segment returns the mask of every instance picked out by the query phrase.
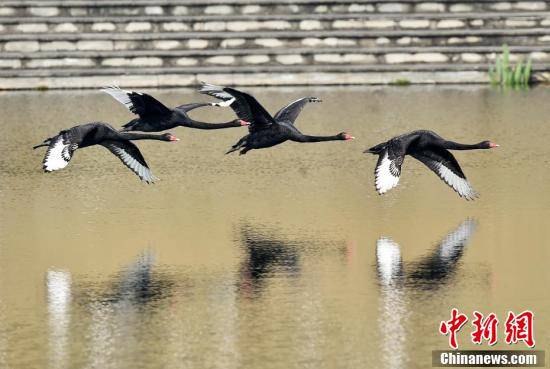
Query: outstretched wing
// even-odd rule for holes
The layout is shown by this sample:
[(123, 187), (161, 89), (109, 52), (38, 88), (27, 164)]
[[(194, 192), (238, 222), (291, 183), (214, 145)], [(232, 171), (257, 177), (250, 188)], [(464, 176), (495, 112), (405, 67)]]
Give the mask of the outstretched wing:
[(71, 159), (74, 152), (78, 147), (77, 143), (73, 143), (69, 140), (69, 136), (65, 132), (61, 132), (59, 135), (55, 136), (50, 139), (48, 148), (43, 161), (43, 168), (45, 172), (49, 172), (62, 169), (66, 167)]
[(154, 177), (141, 153), (136, 145), (129, 141), (105, 140), (100, 144), (108, 149), (121, 160), (123, 164), (129, 168), (133, 172), (143, 181), (149, 183), (153, 183), (156, 178)]
[(200, 93), (202, 93), (219, 98), (227, 102), (239, 118), (244, 120), (250, 123), (249, 131), (252, 132), (266, 128), (272, 124), (276, 124), (275, 120), (255, 98), (248, 94), (232, 88), (224, 88), (220, 86), (211, 85), (207, 84), (203, 84), (199, 90)]
[(305, 105), (311, 102), (322, 102), (322, 100), (318, 98), (314, 97), (304, 97), (288, 104), (288, 105), (284, 107), (277, 112), (274, 117), (275, 120), (288, 121), (294, 124), (296, 119), (303, 109)]
[(410, 154), (415, 158), (423, 163), (435, 173), (447, 184), (461, 196), (467, 200), (474, 200), (478, 195), (467, 180), (459, 164), (453, 155), (448, 150), (437, 147), (429, 147), (417, 153)]
[(148, 94), (138, 92), (122, 90), (117, 86), (111, 86), (100, 90), (110, 95), (125, 106), (129, 110), (133, 113), (138, 115), (142, 118), (155, 116), (158, 117), (171, 115), (172, 111), (163, 104)]
[(401, 167), (404, 160), (404, 154), (399, 153), (387, 146), (379, 155), (379, 157), (375, 171), (375, 186), (378, 193), (383, 194), (393, 188), (396, 187), (399, 181), (401, 172)]
[(214, 103), (211, 105), (215, 106), (226, 107), (231, 105), (234, 101), (234, 97), (227, 92), (223, 91), (224, 87), (206, 83), (202, 82), (201, 86), (198, 91), (203, 94), (205, 94), (214, 97), (223, 101), (224, 102), (218, 103)]

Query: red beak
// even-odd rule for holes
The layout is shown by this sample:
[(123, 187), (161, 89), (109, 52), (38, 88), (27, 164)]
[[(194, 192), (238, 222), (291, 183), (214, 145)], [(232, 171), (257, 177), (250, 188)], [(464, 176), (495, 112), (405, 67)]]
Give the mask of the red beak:
[(495, 148), (500, 146), (501, 145), (492, 142), (491, 141), (489, 145), (491, 149), (492, 148)]
[(242, 127), (243, 126), (248, 126), (251, 124), (247, 121), (243, 120), (239, 120), (239, 121)]
[(170, 139), (171, 142), (175, 142), (181, 140), (175, 136), (171, 136)]

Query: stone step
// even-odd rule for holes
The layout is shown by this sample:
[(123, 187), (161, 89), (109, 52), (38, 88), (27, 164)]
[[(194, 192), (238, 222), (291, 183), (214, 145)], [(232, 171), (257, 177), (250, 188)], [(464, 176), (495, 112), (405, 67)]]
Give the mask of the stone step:
[(550, 44), (550, 31), (546, 28), (535, 28), (531, 29), (491, 29), (469, 30), (384, 30), (368, 31), (362, 30), (271, 32), (234, 32), (229, 34), (224, 32), (206, 32), (142, 33), (138, 34), (126, 33), (36, 34), (0, 34), (0, 52), (6, 52), (71, 51), (161, 50), (215, 49), (256, 48), (260, 47), (271, 48), (332, 47), (347, 47), (356, 46), (368, 48), (383, 46), (417, 46), (500, 45), (504, 43), (511, 45), (524, 45), (529, 46)]
[(237, 38), (215, 39), (177, 39), (137, 41), (87, 40), (79, 41), (14, 41), (0, 42), (0, 56), (16, 55), (22, 57), (33, 58), (54, 55), (58, 57), (68, 57), (96, 55), (100, 53), (104, 56), (109, 57), (115, 55), (129, 55), (133, 53), (139, 56), (143, 54), (161, 56), (168, 54), (175, 55), (195, 55), (200, 52), (204, 51), (203, 55), (228, 55), (243, 49), (245, 53), (252, 53), (256, 49), (263, 47), (263, 53), (270, 54), (285, 52), (296, 52), (301, 49), (308, 48), (317, 50), (321, 48), (328, 49), (348, 47), (363, 48), (362, 52), (371, 52), (377, 48), (416, 47), (479, 47), (492, 50), (502, 43), (507, 43), (513, 50), (515, 46), (523, 47), (545, 47), (550, 44), (550, 35), (534, 37), (523, 36), (519, 37), (498, 37), (498, 42), (492, 37), (467, 36), (463, 37), (428, 37), (406, 36), (389, 38), (385, 37), (355, 38), (331, 37), (294, 39), (278, 38), (265, 38), (245, 39)]
[[(162, 74), (158, 75), (144, 74), (122, 75), (103, 75), (81, 76), (77, 79), (72, 76), (14, 76), (0, 77), (0, 85), (2, 90), (19, 90), (76, 89), (99, 89), (114, 82), (126, 88), (174, 88), (189, 87), (194, 88), (199, 85), (201, 81), (222, 85), (257, 86), (312, 86), (349, 85), (416, 84), (464, 84), (468, 83), (485, 84), (489, 82), (486, 72), (476, 71), (432, 71), (428, 70), (409, 72), (397, 71), (379, 72), (325, 72), (321, 73), (313, 72), (259, 73), (216, 73)], [(550, 77), (545, 73), (538, 73), (534, 76), (541, 81), (548, 81)]]
[[(337, 65), (294, 65), (288, 66), (266, 65), (253, 65), (249, 66), (218, 66), (188, 67), (139, 68), (137, 68), (130, 73), (126, 67), (114, 67), (95, 70), (83, 68), (79, 69), (54, 68), (46, 69), (34, 69), (0, 70), (0, 77), (70, 77), (76, 74), (80, 76), (108, 76), (139, 75), (193, 74), (201, 73), (205, 74), (270, 73), (278, 74), (291, 73), (311, 73), (328, 72), (332, 73), (343, 72), (341, 66)], [(455, 72), (472, 71), (487, 73), (488, 66), (484, 64), (473, 63), (437, 64), (425, 63), (427, 64), (407, 64), (391, 65), (385, 64), (351, 65), (346, 69), (345, 73), (372, 72), (404, 72), (433, 71), (451, 71)], [(533, 63), (533, 72), (550, 70), (550, 63)]]
[(55, 17), (36, 20), (36, 18), (0, 17), (0, 33), (10, 34), (23, 33), (31, 34), (38, 33), (91, 33), (114, 32), (142, 33), (161, 32), (203, 31), (224, 32), (300, 30), (304, 31), (321, 30), (325, 31), (336, 30), (370, 30), (463, 29), (482, 29), (545, 27), (550, 26), (550, 12), (530, 12), (508, 13), (462, 13), (458, 15), (449, 13), (437, 14), (423, 13), (407, 15), (399, 14), (386, 15), (378, 14), (344, 14), (278, 15), (180, 16), (92, 17)]
[(437, 20), (453, 18), (468, 19), (495, 19), (523, 17), (546, 18), (550, 17), (550, 11), (505, 11), (501, 12), (461, 12), (455, 13), (451, 12), (439, 13), (422, 12), (408, 13), (335, 13), (274, 14), (270, 13), (254, 14), (245, 14), (213, 15), (209, 14), (191, 15), (147, 15), (125, 16), (112, 15), (78, 16), (28, 17), (10, 16), (0, 16), (0, 24), (27, 23), (41, 22), (46, 23), (61, 23), (72, 22), (77, 23), (116, 22), (128, 22), (132, 21), (141, 22), (170, 22), (174, 21), (185, 22), (201, 22), (236, 20), (243, 21), (266, 20), (285, 20), (289, 21), (304, 20), (321, 20), (358, 19), (362, 20), (411, 19), (433, 19)]
[(180, 32), (115, 33), (108, 32), (102, 33), (32, 33), (0, 34), (0, 41), (68, 41), (91, 40), (107, 40), (116, 41), (182, 39), (227, 39), (228, 37), (249, 39), (264, 38), (291, 38), (298, 39), (309, 38), (346, 37), (354, 38), (377, 37), (385, 37), (392, 38), (408, 36), (413, 37), (452, 37), (485, 36), (511, 37), (518, 36), (541, 36), (550, 35), (550, 28), (542, 27), (537, 28), (495, 29), (404, 29), (397, 30), (389, 29), (363, 30), (339, 30), (289, 31), (285, 30), (279, 31), (264, 31), (252, 32), (246, 31), (224, 32), (206, 32), (202, 31), (194, 32)]
[[(143, 68), (163, 68), (229, 66), (286, 66), (307, 65), (316, 66), (337, 65), (349, 67), (354, 66), (386, 64), (390, 65), (421, 64), (487, 64), (495, 60), (496, 55), (501, 51), (501, 47), (384, 47), (380, 48), (312, 48), (290, 49), (250, 49), (220, 50), (143, 51), (87, 52), (44, 52), (27, 54), (15, 53), (3, 53), (0, 57), (0, 69), (27, 69), (64, 68), (81, 70), (85, 67), (97, 71), (101, 68), (124, 67), (128, 70)], [(511, 61), (532, 59), (536, 63), (550, 62), (550, 45), (545, 47), (511, 47)]]
[(432, 12), (436, 13), (451, 12), (524, 11), (541, 11), (550, 10), (550, 4), (545, 1), (524, 1), (520, 0), (504, 1), (487, 0), (474, 2), (465, 0), (461, 1), (450, 1), (382, 0), (372, 1), (358, 0), (354, 1), (344, 0), (311, 0), (283, 1), (255, 0), (251, 1), (241, 0), (188, 0), (184, 2), (178, 1), (132, 0), (110, 1), (32, 1), (4, 0), (0, 6), (0, 15), (41, 17), (60, 16), (127, 15), (131, 16), (144, 15), (162, 15), (217, 14), (221, 15), (238, 14), (249, 14), (336, 13), (346, 12), (391, 13)]
[[(307, 54), (348, 54), (383, 55), (393, 53), (447, 53), (451, 54), (468, 53), (500, 53), (503, 49), (499, 46), (437, 46), (433, 47), (403, 46), (381, 46), (368, 48), (348, 47), (267, 48), (257, 48), (243, 49), (239, 48), (229, 49), (193, 49), (171, 50), (127, 50), (105, 51), (45, 51), (28, 53), (16, 52), (5, 52), (0, 55), (0, 59), (22, 58), (27, 59), (62, 58), (101, 58), (124, 57), (139, 57), (152, 56), (165, 58), (186, 56), (195, 57), (203, 57), (233, 55), (238, 56), (264, 55)], [(515, 54), (527, 54), (539, 52), (550, 52), (550, 44), (542, 46), (509, 46), (511, 57)]]
[[(250, 4), (265, 5), (291, 5), (296, 4), (300, 5), (309, 4), (372, 4), (395, 3), (413, 4), (432, 3), (452, 4), (459, 3), (471, 3), (467, 0), (185, 0), (185, 4), (195, 6), (226, 5), (246, 5)], [(55, 6), (66, 7), (74, 7), (87, 6), (94, 7), (127, 6), (145, 6), (149, 5), (162, 6), (176, 6), (182, 4), (182, 0), (3, 0), (2, 4), (8, 6), (30, 7), (28, 6), (45, 7)], [(525, 3), (540, 3), (546, 1), (530, 0), (507, 0), (506, 3), (512, 4)], [(475, 3), (484, 3), (491, 4), (504, 2), (503, 0), (479, 0)]]
[[(255, 65), (253, 66), (213, 66), (195, 67), (191, 66), (185, 67), (141, 68), (136, 68), (131, 74), (157, 75), (162, 74), (225, 73), (270, 73), (301, 72), (340, 72), (342, 68), (337, 65), (324, 65), (320, 66), (304, 65), (281, 66), (271, 65)], [(438, 70), (451, 71), (487, 71), (487, 65), (471, 63), (473, 64), (413, 64), (391, 65), (383, 64), (361, 65), (349, 66), (345, 71), (352, 72), (405, 71), (434, 71)], [(129, 73), (126, 67), (112, 67), (93, 70), (84, 68), (76, 69), (59, 68), (37, 69), (0, 70), (0, 77), (20, 77), (71, 76), (76, 74), (80, 76), (107, 75), (125, 75)], [(532, 65), (534, 70), (543, 69), (550, 66), (550, 64), (536, 63)]]
[[(440, 84), (489, 83), (486, 65), (480, 64), (412, 64), (408, 65), (368, 65), (350, 66), (343, 70), (339, 65), (327, 66), (247, 66), (157, 68), (138, 69), (130, 71), (124, 68), (69, 70), (63, 68), (23, 70), (0, 70), (0, 85), (2, 89), (72, 89), (90, 88), (97, 89), (110, 84), (117, 83), (126, 88), (136, 88), (196, 86), (202, 81), (223, 85), (257, 86), (294, 85), (348, 85), (417, 83), (424, 84)], [(538, 63), (533, 66), (534, 71), (533, 78), (539, 81), (546, 82), (550, 81), (550, 64)]]

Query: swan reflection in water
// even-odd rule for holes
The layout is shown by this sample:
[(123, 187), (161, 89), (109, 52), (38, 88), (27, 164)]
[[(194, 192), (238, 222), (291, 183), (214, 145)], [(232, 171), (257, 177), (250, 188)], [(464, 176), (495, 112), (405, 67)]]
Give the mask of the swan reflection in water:
[(162, 274), (154, 272), (155, 257), (153, 253), (148, 250), (140, 254), (134, 263), (125, 268), (115, 276), (107, 286), (106, 291), (99, 296), (99, 299), (112, 304), (118, 304), (122, 305), (129, 304), (136, 306), (148, 304), (157, 302), (169, 296), (174, 283), (173, 281)]
[[(121, 333), (127, 334), (132, 328), (132, 321), (138, 319), (139, 310), (169, 295), (173, 283), (169, 280), (153, 273), (154, 257), (152, 253), (147, 251), (139, 255), (136, 261), (118, 273), (108, 283), (88, 283), (84, 281), (75, 284), (70, 272), (61, 270), (48, 270), (45, 276), (50, 334), (50, 358), (52, 367), (65, 367), (68, 361), (68, 347), (70, 340), (71, 310), (83, 306), (90, 312), (91, 320), (87, 333), (90, 346), (92, 352), (90, 366), (99, 368), (106, 367), (113, 352), (114, 342)], [(72, 302), (78, 303), (73, 307)]]
[(381, 294), (380, 303), (379, 327), (382, 338), (381, 343), (381, 349), (382, 359), (388, 368), (401, 368), (407, 366), (405, 349), (406, 333), (405, 322), (408, 317), (409, 313), (405, 296), (409, 290), (434, 290), (446, 284), (455, 273), (466, 246), (476, 227), (476, 221), (467, 219), (445, 237), (431, 253), (417, 261), (407, 263), (403, 263), (401, 256), (400, 246), (389, 238), (382, 237), (377, 241), (376, 252), (376, 265)]
[(476, 222), (471, 219), (467, 219), (445, 237), (433, 251), (419, 260), (402, 264), (400, 246), (389, 238), (381, 237), (377, 242), (376, 257), (378, 280), (381, 287), (399, 287), (405, 285), (411, 288), (417, 287), (422, 288), (439, 288), (455, 273), (466, 246), (476, 227)]
[(145, 251), (139, 255), (135, 261), (110, 278), (109, 282), (94, 283), (89, 285), (83, 282), (79, 286), (80, 293), (77, 297), (79, 301), (90, 313), (90, 322), (87, 333), (87, 341), (90, 347), (89, 368), (104, 368), (114, 361), (115, 350), (118, 345), (131, 347), (134, 343), (128, 342), (137, 338), (141, 326), (138, 322), (142, 321), (145, 314), (153, 313), (161, 308), (159, 305), (171, 296), (174, 283), (171, 278), (154, 270), (155, 260), (154, 254), (150, 251)]
[(68, 351), (70, 320), (71, 288), (71, 275), (68, 271), (51, 269), (47, 271), (45, 280), (46, 284), (48, 314), (49, 318), (49, 326), (50, 336), (49, 340), (50, 346), (50, 365), (55, 368), (66, 366)]
[(433, 289), (438, 288), (449, 281), (450, 278), (454, 275), (462, 257), (464, 249), (475, 230), (476, 224), (475, 220), (468, 219), (457, 227), (454, 231), (450, 233), (443, 239), (435, 250), (417, 262), (413, 262), (408, 265), (409, 273), (407, 273), (407, 285), (411, 287), (416, 287), (424, 289)]
[(253, 227), (246, 224), (240, 227), (240, 238), (245, 256), (240, 268), (239, 291), (246, 295), (257, 296), (264, 287), (265, 279), (276, 275), (281, 272), (286, 275), (294, 277), (298, 276), (300, 269), (300, 261), (297, 249), (297, 243), (282, 239), (280, 236), (275, 236), (272, 231), (267, 231), (260, 227)]

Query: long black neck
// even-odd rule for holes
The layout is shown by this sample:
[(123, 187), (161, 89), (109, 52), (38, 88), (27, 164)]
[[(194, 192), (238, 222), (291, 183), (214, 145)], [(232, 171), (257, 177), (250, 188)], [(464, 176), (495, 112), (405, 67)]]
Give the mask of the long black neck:
[(300, 133), (301, 134), (296, 134), (291, 137), (290, 140), (297, 142), (305, 142), (303, 143), (312, 142), (318, 142), (329, 141), (342, 140), (342, 139), (339, 135), (329, 136), (318, 136), (304, 135)]
[(152, 134), (143, 133), (123, 132), (118, 132), (119, 137), (123, 139), (132, 140), (159, 140), (166, 141), (166, 139), (162, 136), (164, 135)]
[(482, 142), (475, 144), (463, 144), (451, 141), (444, 141), (442, 145), (444, 148), (452, 150), (468, 150), (483, 149), (487, 148), (485, 144)]
[(219, 129), (235, 127), (240, 127), (241, 125), (239, 121), (235, 120), (223, 123), (209, 123), (197, 121), (190, 119), (188, 119), (181, 123), (180, 124), (181, 126), (198, 129), (209, 130), (215, 129)]

